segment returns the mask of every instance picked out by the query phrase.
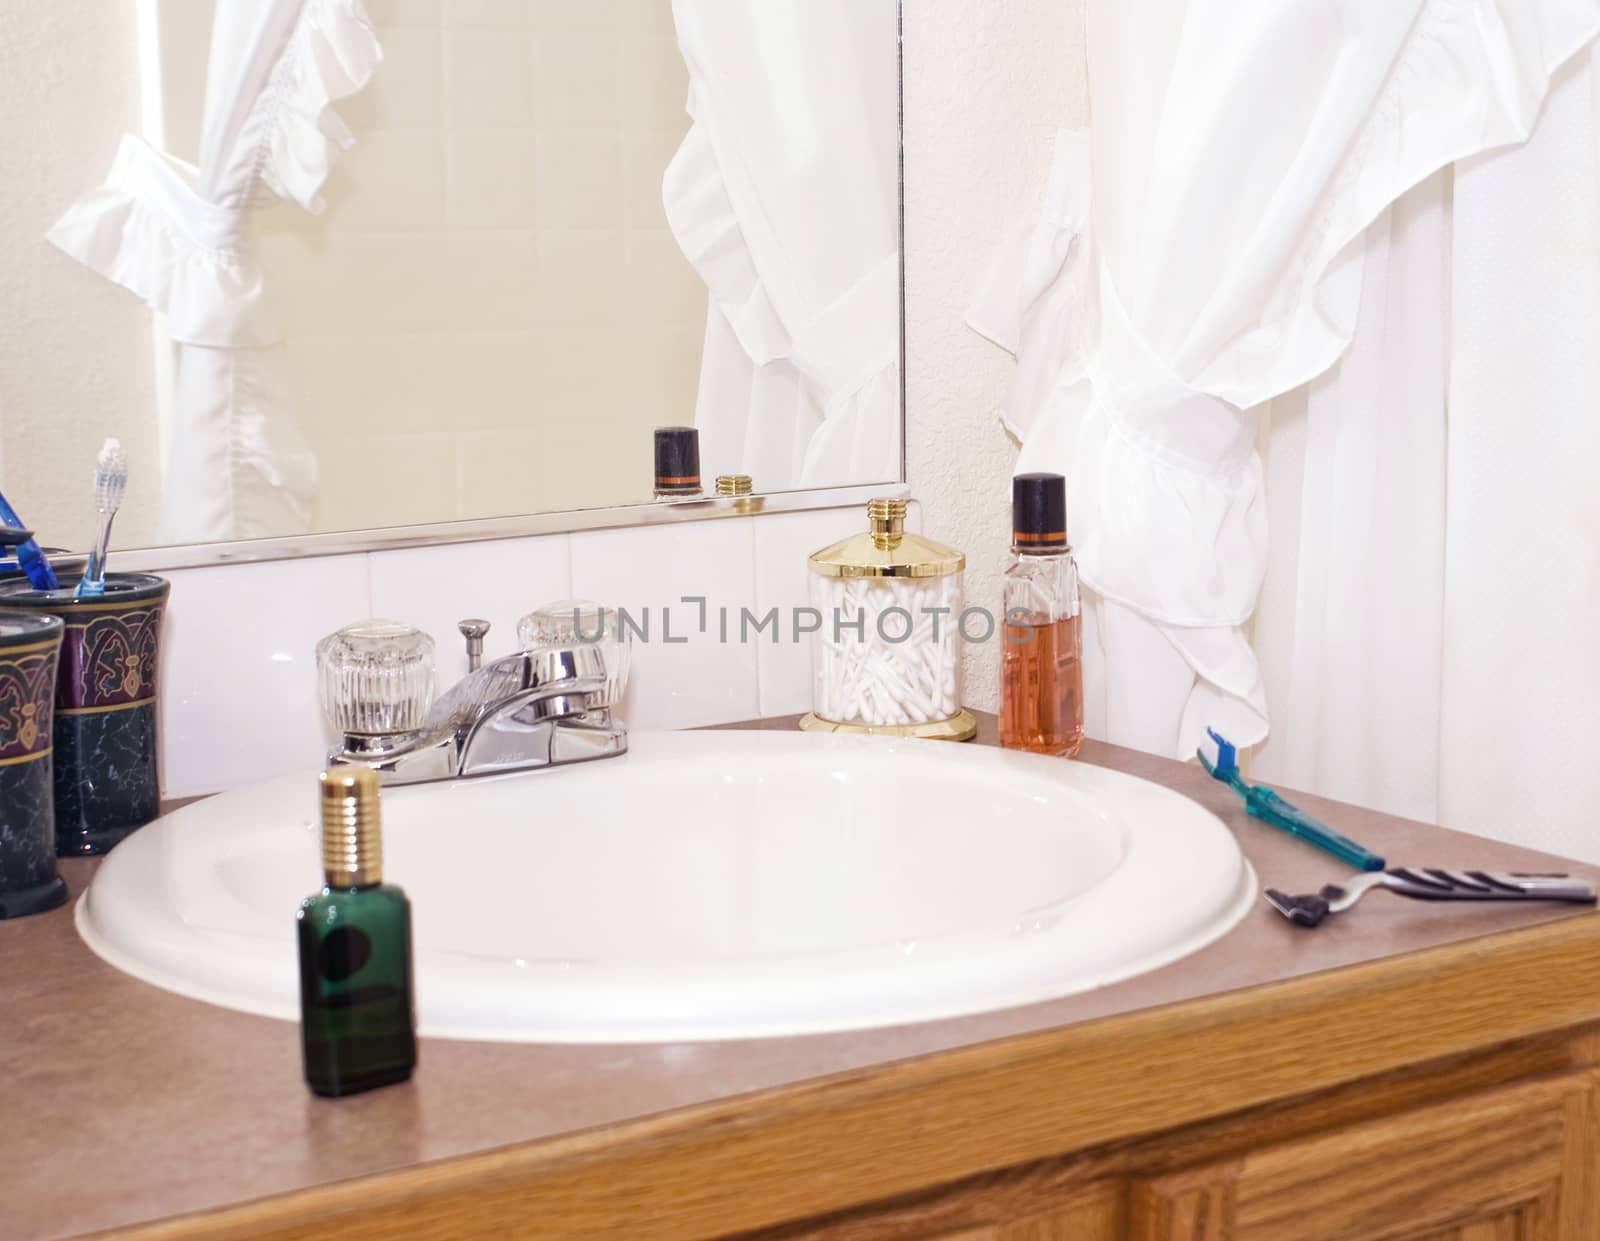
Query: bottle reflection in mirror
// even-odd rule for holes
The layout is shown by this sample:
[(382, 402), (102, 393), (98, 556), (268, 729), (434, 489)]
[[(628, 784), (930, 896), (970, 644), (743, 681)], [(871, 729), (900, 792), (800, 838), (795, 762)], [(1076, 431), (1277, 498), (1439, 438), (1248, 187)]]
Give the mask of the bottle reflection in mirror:
[(656, 500), (668, 502), (702, 497), (703, 493), (700, 468), (699, 432), (693, 427), (664, 427), (656, 429), (654, 436), (655, 475), (654, 494)]

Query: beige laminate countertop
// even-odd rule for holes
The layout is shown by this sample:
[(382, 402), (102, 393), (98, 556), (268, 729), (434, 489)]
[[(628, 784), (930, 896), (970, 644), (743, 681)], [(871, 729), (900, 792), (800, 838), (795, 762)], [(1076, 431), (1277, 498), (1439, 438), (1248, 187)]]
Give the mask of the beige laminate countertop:
[[(616, 1124), (659, 1113), (976, 1044), (1268, 984), (1586, 913), (1562, 907), (1423, 904), (1379, 897), (1312, 934), (1292, 927), (1261, 904), (1233, 934), (1193, 957), (1137, 980), (1020, 1010), (877, 1031), (753, 1042), (631, 1047), (510, 1046), (425, 1040), (413, 1082), (349, 1100), (318, 1101), (302, 1085), (296, 1026), (214, 1008), (139, 983), (99, 961), (77, 940), (70, 906), (47, 915), (0, 924), (0, 1236), (9, 1241), (45, 1241), (192, 1213)], [(1190, 766), (1090, 742), (1082, 758), (1170, 786), (1211, 809), (1233, 828), (1265, 885), (1310, 891), (1342, 873), (1338, 862), (1246, 817), (1236, 796)], [(1515, 870), (1584, 869), (1539, 853), (1293, 794), (1295, 802), (1398, 863)], [(95, 862), (72, 861), (61, 866), (75, 899), (91, 878)], [(994, 742), (993, 718), (984, 718), (979, 741)], [(792, 728), (793, 720), (754, 726)]]

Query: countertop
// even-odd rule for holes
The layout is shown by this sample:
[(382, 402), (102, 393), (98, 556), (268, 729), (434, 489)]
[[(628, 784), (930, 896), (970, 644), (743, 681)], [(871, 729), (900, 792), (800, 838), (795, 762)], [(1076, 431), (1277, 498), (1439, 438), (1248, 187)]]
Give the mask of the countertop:
[[(73, 930), (71, 906), (39, 917), (0, 924), (0, 1235), (11, 1241), (45, 1241), (192, 1213), (592, 1130), (684, 1108), (970, 1046), (1231, 992), (1591, 913), (1558, 906), (1430, 905), (1380, 897), (1313, 933), (1298, 930), (1260, 904), (1237, 930), (1201, 953), (1142, 978), (1062, 1000), (987, 1015), (877, 1031), (766, 1041), (650, 1047), (509, 1046), (425, 1040), (416, 1077), (402, 1086), (343, 1101), (317, 1101), (303, 1087), (296, 1027), (183, 1000), (122, 975), (87, 952)], [(1338, 862), (1246, 817), (1234, 795), (1189, 765), (1089, 742), (1081, 759), (1168, 785), (1211, 809), (1232, 827), (1265, 885), (1311, 891), (1343, 872)], [(1585, 869), (1547, 855), (1290, 792), (1298, 804), (1398, 863), (1510, 870)], [(93, 875), (94, 861), (67, 861), (61, 867), (75, 899)], [(986, 716), (978, 742), (994, 744), (994, 720)], [(749, 727), (794, 727), (787, 719)]]

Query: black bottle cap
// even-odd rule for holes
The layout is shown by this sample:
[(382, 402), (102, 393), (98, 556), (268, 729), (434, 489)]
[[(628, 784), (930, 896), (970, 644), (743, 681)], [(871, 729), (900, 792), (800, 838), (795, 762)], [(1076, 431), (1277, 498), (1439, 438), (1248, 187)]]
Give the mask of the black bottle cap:
[(700, 460), (698, 431), (691, 427), (664, 427), (655, 430), (655, 490), (658, 495), (693, 495), (701, 492)]
[(1062, 551), (1068, 548), (1065, 477), (1057, 474), (1035, 473), (1016, 476), (1013, 486), (1013, 549), (1022, 552)]

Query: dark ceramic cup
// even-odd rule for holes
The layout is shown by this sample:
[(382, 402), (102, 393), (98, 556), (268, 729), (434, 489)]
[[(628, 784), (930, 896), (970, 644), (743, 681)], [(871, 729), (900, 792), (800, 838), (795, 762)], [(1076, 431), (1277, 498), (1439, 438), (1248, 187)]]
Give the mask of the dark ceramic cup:
[(0, 611), (0, 921), (39, 913), (60, 906), (66, 899), (66, 887), (57, 874), (53, 807), (52, 756), (52, 725), (63, 624), (56, 616)]
[(63, 857), (105, 853), (132, 831), (157, 817), (160, 797), (157, 764), (157, 680), (160, 634), (170, 582), (151, 575), (108, 573), (105, 595), (80, 601), (73, 598), (74, 582), (50, 593), (33, 590), (24, 582), (0, 582), (0, 609), (21, 609), (58, 616), (66, 623), (57, 686), (54, 732), (55, 827), (58, 853)]

